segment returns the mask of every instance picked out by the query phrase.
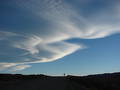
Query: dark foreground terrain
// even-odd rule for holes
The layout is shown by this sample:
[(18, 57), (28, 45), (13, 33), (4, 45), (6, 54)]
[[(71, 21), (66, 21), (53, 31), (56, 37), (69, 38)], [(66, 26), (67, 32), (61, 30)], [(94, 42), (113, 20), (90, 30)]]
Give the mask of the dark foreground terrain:
[(41, 75), (29, 75), (13, 74), (0, 74), (0, 90), (120, 90), (120, 73), (114, 73), (112, 74), (103, 74), (97, 75), (81, 76), (65, 76), (57, 77)]

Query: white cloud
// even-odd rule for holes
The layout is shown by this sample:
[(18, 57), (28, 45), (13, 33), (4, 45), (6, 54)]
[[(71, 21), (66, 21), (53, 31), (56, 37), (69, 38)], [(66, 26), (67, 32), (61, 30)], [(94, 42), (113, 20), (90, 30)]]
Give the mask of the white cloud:
[(13, 72), (26, 69), (27, 68), (32, 67), (30, 65), (26, 65), (17, 63), (0, 63), (0, 71), (7, 70)]
[(5, 70), (13, 66), (17, 66), (16, 65), (15, 63), (0, 63), (0, 71), (3, 70)]
[(26, 50), (32, 54), (39, 53), (39, 51), (36, 47), (37, 45), (41, 43), (41, 41), (42, 41), (40, 37), (36, 36), (31, 36), (29, 37), (24, 37), (24, 40), (20, 41), (21, 42), (16, 42), (14, 43), (14, 47)]
[(29, 65), (18, 65), (16, 66), (11, 68), (10, 71), (14, 72), (26, 69), (27, 68), (32, 67)]
[[(78, 49), (82, 49), (86, 48), (82, 45), (70, 44), (71, 43), (62, 42), (58, 42), (60, 43), (55, 43), (52, 45), (43, 45), (41, 50), (41, 46), (39, 46), (39, 48), (41, 52), (41, 53), (39, 53), (38, 57), (37, 55), (38, 60), (35, 62), (49, 62), (54, 61), (68, 55), (78, 50)], [(45, 55), (43, 54), (42, 53), (45, 53)], [(38, 59), (40, 58), (40, 60)]]

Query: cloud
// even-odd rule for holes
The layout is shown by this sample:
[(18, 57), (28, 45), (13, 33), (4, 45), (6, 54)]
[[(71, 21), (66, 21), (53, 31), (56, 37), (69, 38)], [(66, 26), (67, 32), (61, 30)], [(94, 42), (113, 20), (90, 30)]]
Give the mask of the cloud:
[(16, 65), (15, 63), (0, 63), (0, 71), (3, 70), (5, 70)]
[(14, 72), (26, 69), (27, 68), (32, 67), (29, 65), (18, 65), (16, 66), (11, 68), (10, 71)]
[(16, 36), (16, 34), (12, 32), (0, 31), (0, 40), (4, 40), (14, 36)]
[[(101, 0), (101, 4), (102, 4), (104, 8), (100, 7), (94, 7), (93, 2), (95, 2), (94, 0), (90, 0), (88, 4), (88, 0), (82, 1), (74, 0), (74, 2), (80, 3), (81, 6), (77, 8), (73, 3), (69, 2), (66, 1), (68, 0), (28, 0), (30, 1), (24, 0), (12, 0), (12, 2), (8, 1), (10, 4), (9, 9), (15, 11), (14, 12), (14, 19), (10, 21), (5, 23), (5, 29), (2, 28), (0, 31), (0, 63), (0, 68), (3, 69), (11, 68), (11, 71), (21, 70), (30, 67), (28, 64), (32, 63), (49, 62), (57, 60), (63, 57), (73, 53), (78, 50), (85, 49), (86, 47), (85, 45), (81, 44), (77, 44), (66, 41), (74, 38), (87, 39), (92, 39), (103, 38), (113, 34), (120, 33), (120, 21), (119, 23), (120, 18), (117, 13), (120, 13), (119, 7), (115, 6), (119, 4), (113, 3), (104, 4)], [(7, 22), (6, 17), (8, 18), (5, 13), (4, 17)], [(9, 20), (13, 15), (9, 14)], [(87, 3), (87, 7), (83, 6)], [(13, 10), (12, 6), (16, 9)], [(6, 5), (5, 2), (3, 6)], [(10, 12), (6, 11), (4, 11), (8, 13)], [(23, 25), (23, 21), (24, 23), (26, 25)], [(87, 10), (89, 10), (89, 14), (88, 12)], [(84, 3), (84, 5), (81, 4)]]
[(85, 47), (81, 45), (82, 46), (78, 45), (64, 42), (60, 42), (58, 43), (57, 43), (46, 45), (41, 46), (43, 47), (39, 46), (38, 47), (40, 52), (36, 57), (39, 59), (35, 62), (48, 62), (56, 60), (68, 55), (78, 50), (78, 49), (82, 49), (85, 48)]
[(15, 63), (0, 63), (0, 71), (6, 70), (11, 71), (13, 72), (18, 71), (31, 67), (30, 65), (19, 64)]
[(32, 54), (39, 53), (39, 50), (35, 47), (41, 43), (41, 41), (42, 41), (40, 37), (36, 36), (33, 36), (29, 37), (24, 37), (24, 38), (21, 43), (21, 40), (20, 42), (16, 42), (15, 40), (14, 47), (18, 48), (23, 49), (31, 53)]

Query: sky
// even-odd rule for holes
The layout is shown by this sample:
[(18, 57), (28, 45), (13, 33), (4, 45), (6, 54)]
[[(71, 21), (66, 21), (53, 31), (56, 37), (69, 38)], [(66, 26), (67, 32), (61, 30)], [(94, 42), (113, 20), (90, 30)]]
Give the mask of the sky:
[(103, 73), (119, 72), (120, 70), (120, 11), (120, 0), (0, 0), (0, 73), (11, 73), (32, 74), (36, 74), (59, 75), (63, 75), (64, 73), (68, 74), (77, 75), (83, 75)]

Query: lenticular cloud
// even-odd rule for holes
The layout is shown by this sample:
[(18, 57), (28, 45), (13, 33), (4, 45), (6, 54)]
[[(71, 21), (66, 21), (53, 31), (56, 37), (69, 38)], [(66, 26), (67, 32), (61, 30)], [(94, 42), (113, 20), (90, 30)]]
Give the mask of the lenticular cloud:
[[(86, 47), (82, 44), (77, 44), (68, 42), (66, 41), (73, 38), (88, 39), (92, 39), (103, 38), (110, 35), (120, 32), (119, 20), (120, 18), (118, 15), (119, 11), (120, 11), (119, 7), (115, 7), (116, 3), (112, 4), (113, 5), (109, 4), (107, 6), (112, 8), (113, 9), (109, 11), (107, 7), (105, 9), (101, 9), (93, 12), (89, 12), (89, 15), (84, 15), (86, 11), (84, 10), (84, 6), (79, 7), (81, 8), (80, 9), (76, 9), (75, 5), (66, 1), (67, 0), (13, 0), (12, 1), (8, 1), (9, 5), (3, 1), (3, 5), (8, 5), (8, 7), (12, 12), (13, 10), (13, 14), (9, 13), (11, 12), (5, 11), (5, 12), (9, 14), (9, 16), (5, 14), (3, 18), (7, 22), (2, 25), (6, 27), (5, 28), (1, 28), (0, 33), (0, 64), (1, 70), (11, 68), (12, 71), (21, 70), (30, 67), (30, 66), (25, 64), (36, 63), (45, 62), (49, 62), (57, 60), (74, 52), (81, 49), (83, 49)], [(89, 7), (89, 5), (86, 1), (84, 2), (78, 2), (83, 4), (87, 3)], [(9, 17), (9, 21), (5, 19)], [(17, 67), (17, 69), (14, 68)]]

